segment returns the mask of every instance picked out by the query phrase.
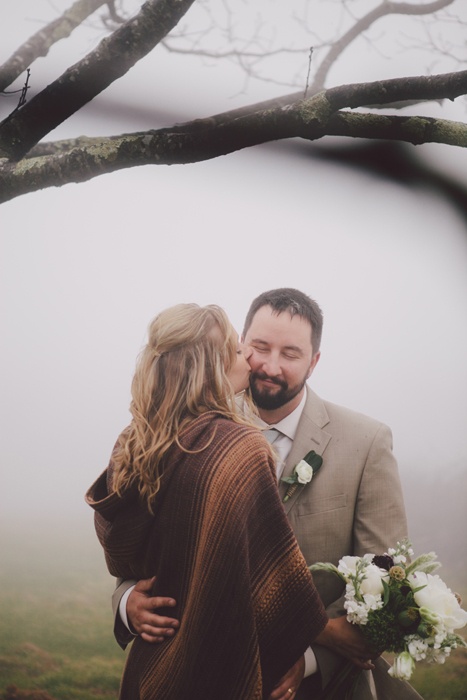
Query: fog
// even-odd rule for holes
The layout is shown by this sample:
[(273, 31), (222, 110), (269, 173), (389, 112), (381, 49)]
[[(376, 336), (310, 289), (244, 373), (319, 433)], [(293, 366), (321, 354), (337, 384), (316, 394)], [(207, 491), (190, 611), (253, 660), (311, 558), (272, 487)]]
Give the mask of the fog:
[[(120, 172), (88, 182), (20, 197), (0, 207), (1, 421), (1, 519), (6, 530), (18, 522), (53, 523), (59, 528), (92, 529), (92, 512), (84, 505), (84, 491), (104, 468), (117, 435), (128, 422), (129, 389), (135, 362), (151, 318), (160, 310), (177, 302), (217, 303), (225, 308), (239, 332), (250, 300), (265, 289), (295, 286), (319, 301), (325, 316), (322, 357), (309, 383), (322, 397), (378, 418), (391, 426), (413, 530), (421, 547), (441, 547), (439, 557), (459, 558), (459, 547), (466, 553), (467, 393), (467, 227), (465, 219), (440, 192), (428, 187), (413, 187), (314, 157), (305, 145), (301, 155), (286, 144), (272, 144), (193, 166), (147, 167)], [(441, 146), (417, 148), (417, 156), (456, 179), (465, 173), (465, 151)], [(89, 110), (60, 127), (59, 136), (108, 131), (109, 117)], [(174, 91), (166, 77), (158, 85), (158, 107), (179, 110), (180, 91)], [(233, 107), (233, 91), (223, 87), (216, 111)], [(197, 111), (197, 100), (208, 94), (208, 84), (202, 81), (199, 93), (185, 107), (185, 115)], [(17, 40), (23, 40), (32, 29), (17, 16)], [(112, 88), (112, 98), (125, 102), (130, 75), (119, 90)], [(46, 4), (35, 3), (35, 16), (46, 15)], [(143, 68), (136, 68), (134, 85), (142, 85)], [(264, 86), (248, 100), (266, 97)], [(9, 36), (4, 57), (13, 49)], [(57, 66), (64, 49), (57, 49)]]

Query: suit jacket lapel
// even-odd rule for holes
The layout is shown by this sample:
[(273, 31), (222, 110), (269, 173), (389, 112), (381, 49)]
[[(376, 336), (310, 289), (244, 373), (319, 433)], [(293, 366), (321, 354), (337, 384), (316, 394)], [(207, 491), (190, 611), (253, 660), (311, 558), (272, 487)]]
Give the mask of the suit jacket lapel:
[[(322, 428), (330, 421), (323, 401), (312, 391), (307, 387), (307, 398), (299, 423), (293, 444), (285, 465), (284, 471), (282, 476), (290, 476), (298, 462), (305, 457), (309, 451), (314, 450), (317, 454), (322, 455), (331, 438), (330, 434)], [(287, 514), (300, 494), (301, 488), (299, 487), (294, 494), (284, 505)], [(279, 491), (282, 500), (285, 495), (288, 485), (280, 481), (279, 487)], [(304, 487), (305, 488), (312, 488), (312, 482)]]

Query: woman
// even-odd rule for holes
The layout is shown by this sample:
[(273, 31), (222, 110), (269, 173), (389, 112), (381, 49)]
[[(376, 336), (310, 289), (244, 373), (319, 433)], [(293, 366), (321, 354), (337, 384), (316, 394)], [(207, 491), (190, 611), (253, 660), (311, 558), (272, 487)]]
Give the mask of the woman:
[(176, 635), (162, 644), (153, 645), (136, 638), (127, 659), (120, 692), (122, 700), (146, 699), (181, 700), (197, 697), (209, 700), (260, 700), (268, 697), (278, 680), (291, 668), (328, 621), (279, 500), (272, 453), (264, 437), (236, 411), (235, 394), (248, 387), (249, 365), (238, 346), (236, 334), (220, 307), (182, 304), (160, 313), (149, 326), (149, 339), (138, 361), (132, 385), (131, 424), (118, 439), (108, 468), (86, 494), (87, 503), (96, 510), (95, 524), (111, 575), (139, 579), (157, 576), (153, 595), (173, 595), (178, 605), (170, 612), (182, 622)]

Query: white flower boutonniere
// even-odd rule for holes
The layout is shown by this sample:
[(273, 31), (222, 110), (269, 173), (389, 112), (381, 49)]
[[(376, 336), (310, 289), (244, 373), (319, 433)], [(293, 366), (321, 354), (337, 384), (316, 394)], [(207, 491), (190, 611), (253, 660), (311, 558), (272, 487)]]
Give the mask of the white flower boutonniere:
[(323, 462), (322, 457), (312, 450), (297, 464), (291, 476), (283, 478), (280, 480), (290, 485), (283, 499), (283, 502), (287, 502), (295, 492), (298, 486), (303, 486), (310, 482), (315, 474), (318, 472)]

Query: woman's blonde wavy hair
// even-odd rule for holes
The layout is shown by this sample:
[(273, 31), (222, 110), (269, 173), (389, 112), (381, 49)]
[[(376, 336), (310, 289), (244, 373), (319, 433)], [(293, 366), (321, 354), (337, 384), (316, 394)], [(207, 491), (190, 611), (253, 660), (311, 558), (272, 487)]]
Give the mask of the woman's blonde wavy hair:
[(227, 376), (234, 365), (238, 348), (237, 336), (224, 311), (216, 305), (201, 307), (196, 304), (179, 304), (160, 313), (151, 323), (148, 330), (148, 341), (139, 356), (132, 383), (131, 424), (120, 437), (113, 455), (114, 467), (114, 489), (120, 494), (130, 484), (136, 481), (142, 496), (146, 499), (149, 509), (159, 489), (166, 454), (174, 443), (183, 448), (179, 441), (180, 433), (188, 422), (208, 411), (214, 410), (239, 423), (247, 422), (236, 412), (233, 388)]

